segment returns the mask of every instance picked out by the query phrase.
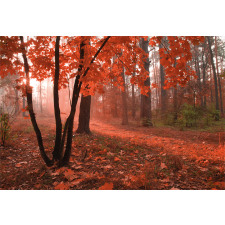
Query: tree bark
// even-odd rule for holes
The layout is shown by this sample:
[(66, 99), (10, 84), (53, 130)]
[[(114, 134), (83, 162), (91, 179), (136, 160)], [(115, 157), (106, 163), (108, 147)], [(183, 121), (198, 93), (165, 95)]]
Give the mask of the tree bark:
[(42, 84), (40, 80), (40, 85), (39, 92), (40, 93), (39, 98), (40, 110), (41, 114), (43, 112), (42, 103), (42, 87), (41, 83)]
[(173, 104), (174, 116), (173, 120), (174, 118), (174, 122), (176, 122), (178, 117), (177, 112), (177, 107), (178, 109), (177, 104), (178, 104), (177, 93), (177, 88), (174, 88), (173, 99)]
[(210, 57), (212, 67), (214, 80), (215, 95), (216, 105), (216, 110), (219, 110), (219, 106), (218, 91), (217, 78), (215, 66), (213, 59), (213, 56), (211, 44), (211, 40), (209, 36), (207, 38), (208, 42)]
[[(145, 126), (152, 126), (152, 121), (151, 123), (152, 118), (151, 107), (151, 92), (149, 91), (146, 96), (141, 94), (141, 113), (140, 118), (141, 116), (142, 124)], [(148, 48), (149, 43), (148, 39), (146, 42), (142, 37), (141, 40), (141, 48), (147, 53), (149, 53)], [(149, 57), (145, 60), (144, 65), (145, 70), (149, 72), (149, 66), (150, 62), (149, 61)], [(145, 80), (144, 85), (150, 88), (150, 76)]]
[(54, 107), (55, 117), (56, 129), (55, 140), (55, 144), (53, 154), (54, 159), (59, 160), (60, 158), (60, 150), (62, 131), (62, 125), (60, 112), (59, 101), (59, 95), (58, 91), (59, 83), (59, 69), (60, 71), (59, 64), (59, 53), (60, 37), (58, 36), (56, 37), (55, 52), (55, 68), (54, 87)]
[(132, 118), (135, 119), (136, 115), (136, 111), (135, 104), (136, 106), (135, 101), (135, 97), (134, 84), (132, 84)]
[(40, 151), (42, 157), (47, 166), (51, 166), (53, 165), (53, 161), (49, 159), (49, 158), (45, 152), (44, 146), (43, 145), (43, 141), (42, 137), (41, 132), (37, 124), (35, 114), (33, 110), (32, 95), (32, 89), (30, 85), (29, 70), (29, 66), (26, 54), (26, 49), (25, 51), (23, 36), (20, 36), (20, 38), (22, 46), (21, 45), (22, 51), (22, 56), (24, 61), (24, 65), (26, 77), (26, 92), (28, 108), (29, 113), (34, 130), (36, 135)]
[(215, 52), (216, 56), (215, 54), (216, 60), (216, 69), (218, 77), (219, 92), (220, 96), (220, 108), (222, 118), (224, 116), (223, 107), (223, 101), (221, 83), (219, 74), (218, 63), (217, 47), (217, 39), (215, 35)]
[(127, 96), (126, 89), (125, 76), (124, 74), (125, 72), (123, 67), (123, 71), (121, 75), (123, 79), (124, 83), (124, 92), (123, 90), (121, 94), (122, 96), (122, 125), (127, 125), (128, 123), (128, 117), (127, 102)]
[(204, 103), (203, 105), (202, 89), (201, 80), (201, 76), (199, 62), (199, 55), (197, 47), (195, 47), (195, 69), (197, 76), (197, 82), (199, 91), (199, 95), (196, 97), (200, 97), (201, 106), (203, 107)]
[(79, 119), (78, 130), (77, 128), (76, 133), (82, 133), (91, 134), (90, 128), (89, 125), (90, 121), (90, 117), (91, 99), (91, 95), (85, 96), (82, 95), (81, 99), (80, 108)]
[[(166, 108), (167, 110), (166, 94), (166, 90), (164, 89), (165, 75), (164, 69), (162, 65), (161, 64), (160, 62), (160, 71), (161, 87), (161, 114), (163, 118), (165, 116)], [(161, 43), (159, 46), (159, 50), (160, 49), (163, 47)]]
[(205, 97), (206, 92), (205, 94), (206, 90), (205, 91), (206, 87), (206, 73), (207, 61), (205, 62), (204, 58), (206, 47), (206, 40), (203, 45), (204, 49), (202, 55), (202, 70), (203, 86), (204, 90), (203, 103), (203, 107), (206, 108), (206, 95)]

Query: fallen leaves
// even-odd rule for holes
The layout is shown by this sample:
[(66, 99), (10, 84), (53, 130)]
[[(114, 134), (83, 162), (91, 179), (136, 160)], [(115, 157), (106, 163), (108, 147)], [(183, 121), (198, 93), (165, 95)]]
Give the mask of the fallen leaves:
[(225, 182), (224, 181), (222, 182), (215, 182), (214, 185), (215, 186), (219, 188), (224, 190), (225, 188)]
[(61, 182), (53, 188), (56, 190), (68, 190), (69, 188), (69, 186), (63, 182)]
[(70, 183), (70, 187), (73, 187), (80, 184), (84, 179), (77, 179), (75, 180), (74, 180)]
[(18, 168), (22, 166), (20, 163), (18, 163), (14, 166)]
[(117, 157), (114, 157), (114, 161), (116, 162), (121, 161), (121, 159)]
[(65, 177), (70, 181), (71, 181), (77, 178), (77, 176), (76, 176), (74, 171), (70, 169), (67, 169), (64, 173)]
[(99, 187), (99, 190), (112, 190), (113, 188), (113, 183), (105, 183), (103, 186)]
[(169, 189), (172, 190), (181, 190), (178, 188), (172, 187), (174, 188)]
[(166, 164), (162, 162), (160, 166), (162, 170), (163, 169), (167, 169), (167, 168)]

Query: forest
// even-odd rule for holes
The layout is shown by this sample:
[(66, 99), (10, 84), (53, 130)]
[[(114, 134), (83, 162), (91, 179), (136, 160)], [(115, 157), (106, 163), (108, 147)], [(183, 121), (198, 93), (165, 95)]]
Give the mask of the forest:
[(0, 36), (0, 161), (0, 190), (225, 190), (224, 172), (225, 144), (225, 37), (219, 36)]

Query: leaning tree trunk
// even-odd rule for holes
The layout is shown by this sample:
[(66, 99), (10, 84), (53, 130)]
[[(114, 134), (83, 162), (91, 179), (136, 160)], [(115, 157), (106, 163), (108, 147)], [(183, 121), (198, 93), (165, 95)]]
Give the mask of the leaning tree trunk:
[(26, 77), (26, 92), (28, 108), (29, 113), (34, 130), (36, 135), (40, 151), (42, 157), (47, 166), (52, 166), (53, 164), (53, 163), (49, 158), (45, 152), (41, 132), (38, 126), (33, 108), (32, 95), (32, 89), (30, 85), (29, 68), (29, 66), (26, 54), (26, 50), (24, 46), (24, 43), (23, 36), (20, 36), (21, 43), (22, 45), (21, 50), (22, 48), (22, 56), (24, 61), (24, 65)]
[(210, 57), (212, 67), (214, 80), (215, 92), (216, 106), (216, 110), (219, 110), (219, 104), (218, 91), (217, 78), (215, 66), (213, 59), (213, 56), (211, 44), (211, 40), (209, 36), (207, 38), (208, 42)]
[[(151, 109), (151, 92), (149, 91), (146, 96), (141, 94), (141, 112), (140, 116), (142, 121), (142, 124), (145, 126), (152, 126), (152, 121), (151, 123), (152, 118)], [(148, 50), (149, 40), (145, 41), (142, 37), (141, 39), (141, 47), (148, 55), (149, 51)], [(149, 67), (150, 61), (149, 63), (149, 58), (148, 56), (144, 63), (144, 66), (145, 70), (149, 72)], [(145, 80), (144, 85), (150, 88), (150, 76), (147, 76), (149, 77)]]
[[(69, 116), (66, 121), (61, 144), (60, 149), (60, 155), (61, 153), (60, 162), (60, 166), (62, 166), (68, 164), (71, 154), (72, 139), (73, 133), (73, 128), (74, 118), (76, 110), (76, 107), (80, 91), (82, 84), (83, 83), (79, 81), (82, 71), (83, 73), (83, 64), (81, 63), (78, 69), (78, 74), (76, 77), (74, 85), (72, 98), (71, 111)], [(91, 61), (90, 65), (94, 62), (100, 52), (107, 42), (109, 40), (110, 36), (108, 36), (104, 41), (101, 46), (96, 53)], [(81, 41), (80, 48), (80, 60), (81, 62), (83, 61), (84, 57), (84, 49), (85, 43)], [(62, 156), (65, 138), (67, 133), (67, 138), (66, 147), (65, 151), (64, 156)], [(85, 77), (90, 69), (90, 66), (84, 71), (83, 76), (84, 77)]]
[(82, 133), (91, 134), (90, 128), (89, 123), (90, 125), (90, 118), (91, 100), (91, 95), (86, 96), (82, 95), (81, 100), (80, 107), (79, 120), (78, 129), (75, 131), (78, 133)]

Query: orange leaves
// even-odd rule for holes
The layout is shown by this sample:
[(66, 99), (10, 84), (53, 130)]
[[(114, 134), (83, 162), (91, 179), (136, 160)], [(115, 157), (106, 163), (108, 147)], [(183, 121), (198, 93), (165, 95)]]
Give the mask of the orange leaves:
[[(90, 85), (90, 90), (82, 92), (93, 95), (96, 90), (100, 93), (104, 93), (104, 85), (111, 82), (116, 86), (122, 88), (124, 84), (121, 78), (122, 68), (125, 68), (125, 75), (131, 76), (135, 74), (130, 83), (137, 84), (142, 89), (144, 89), (144, 82), (148, 73), (145, 68), (144, 61), (149, 55), (142, 50), (138, 44), (140, 37), (130, 36), (114, 36), (110, 38), (92, 65), (90, 65), (91, 60), (105, 39), (105, 37), (97, 37), (93, 36), (85, 37), (75, 36), (77, 37), (62, 37), (62, 41), (60, 44), (60, 73), (59, 88), (67, 87), (68, 79), (72, 78), (77, 75), (79, 66), (82, 65), (84, 69), (80, 72), (82, 83)], [(167, 44), (165, 44), (164, 38), (155, 36), (150, 38), (149, 45), (153, 47), (161, 43), (164, 43), (160, 50), (160, 60), (165, 69), (167, 83), (166, 88), (178, 84), (183, 85), (188, 81), (190, 76), (193, 76), (193, 71), (187, 66), (187, 62), (191, 60), (192, 55), (190, 51), (190, 46), (200, 44), (205, 38), (199, 36), (193, 37), (185, 37), (171, 36), (167, 37)], [(55, 37), (38, 36), (30, 38), (25, 44), (27, 48), (27, 55), (29, 59), (30, 65), (31, 78), (36, 78), (40, 81), (50, 76), (54, 77), (54, 55)], [(0, 68), (1, 76), (6, 76), (8, 72), (12, 73), (16, 72), (24, 74), (24, 70), (21, 62), (17, 55), (21, 51), (19, 37), (0, 37), (1, 49), (1, 54), (5, 57), (1, 59)], [(82, 41), (85, 43), (85, 58), (81, 61), (79, 57), (80, 45)], [(89, 66), (90, 70), (84, 80), (82, 76), (83, 73)], [(142, 90), (143, 95), (149, 91)], [(149, 38), (146, 36), (143, 37), (145, 41)]]
[(65, 177), (70, 181), (71, 181), (77, 178), (77, 176), (76, 176), (74, 171), (70, 169), (67, 169), (64, 173)]
[(18, 168), (20, 167), (23, 166), (19, 163), (14, 166)]
[(69, 188), (69, 186), (63, 182), (61, 182), (53, 188), (56, 190), (68, 190)]
[(103, 186), (99, 187), (99, 190), (112, 190), (113, 188), (113, 183), (105, 183)]
[(159, 85), (155, 83), (153, 83), (151, 84), (153, 88), (159, 88)]
[(214, 182), (216, 183), (212, 184), (220, 189), (224, 190), (225, 188), (225, 182), (224, 181), (222, 182)]
[(165, 163), (161, 163), (160, 167), (162, 168), (160, 169), (167, 169), (167, 167)]
[(121, 159), (117, 157), (114, 157), (114, 161), (116, 162), (121, 161)]
[(159, 50), (160, 58), (160, 62), (161, 64), (164, 68), (166, 75), (166, 79), (167, 83), (164, 88), (174, 87), (178, 84), (182, 86), (183, 86), (189, 81), (192, 76), (195, 76), (195, 73), (190, 66), (187, 65), (188, 61), (192, 60), (191, 46), (192, 44), (196, 45), (203, 41), (205, 39), (202, 37), (196, 37), (168, 36), (166, 40), (160, 37), (154, 38), (152, 38), (152, 42), (156, 43), (161, 44), (161, 48)]

